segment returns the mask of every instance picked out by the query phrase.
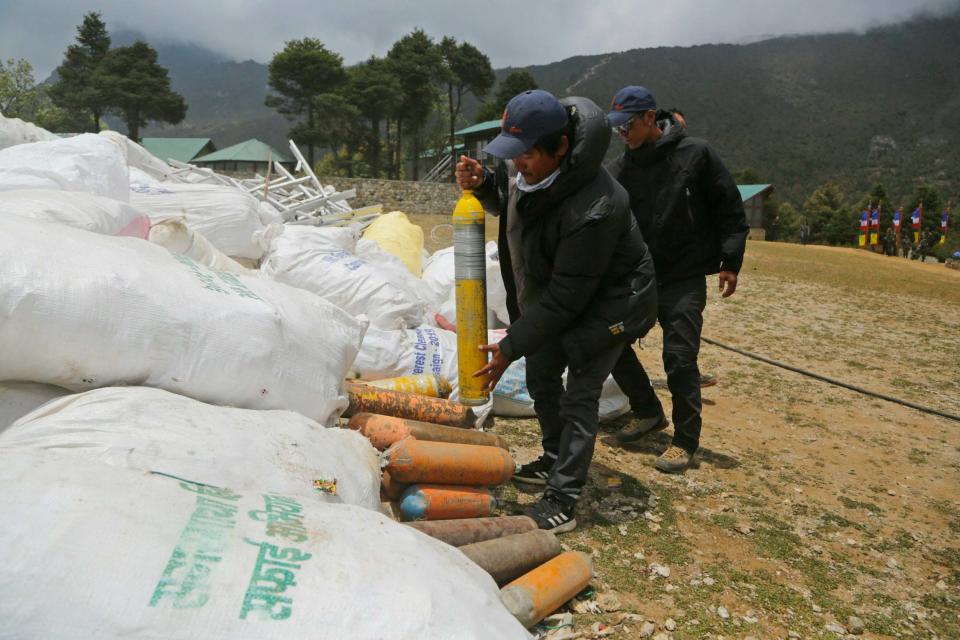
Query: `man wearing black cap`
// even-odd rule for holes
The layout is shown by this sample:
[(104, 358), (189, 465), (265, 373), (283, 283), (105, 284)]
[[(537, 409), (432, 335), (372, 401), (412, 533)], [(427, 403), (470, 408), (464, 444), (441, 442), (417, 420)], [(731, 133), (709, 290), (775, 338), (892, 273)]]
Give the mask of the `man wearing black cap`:
[[(700, 375), (697, 362), (706, 296), (705, 275), (718, 273), (722, 298), (734, 294), (749, 229), (738, 189), (716, 152), (704, 140), (690, 137), (669, 113), (658, 122), (656, 101), (649, 90), (641, 86), (627, 86), (615, 95), (607, 118), (627, 145), (626, 152), (606, 168), (628, 190), (632, 210), (655, 261), (658, 290), (658, 318), (663, 331), (663, 360), (672, 401), (674, 432), (671, 446), (656, 459), (655, 468), (665, 472), (681, 472), (688, 467), (700, 443), (701, 411)], [(662, 407), (633, 349), (628, 347), (612, 372), (616, 381), (628, 396), (636, 419), (616, 435), (620, 441), (632, 442), (668, 426)]]
[[(491, 391), (510, 362), (526, 356), (527, 382), (542, 432), (543, 456), (517, 469), (514, 480), (545, 486), (544, 496), (529, 513), (541, 528), (561, 533), (576, 528), (575, 506), (586, 480), (598, 428), (598, 403), (603, 384), (627, 343), (645, 334), (655, 321), (656, 303), (652, 260), (631, 213), (627, 193), (600, 165), (609, 143), (609, 125), (603, 111), (586, 98), (569, 98), (559, 101), (546, 91), (534, 90), (516, 96), (506, 106), (500, 135), (483, 149), (500, 160), (496, 172), (484, 171), (476, 161), (463, 155), (457, 166), (456, 178), (462, 189), (473, 190), (487, 211), (500, 216), (499, 234), (500, 254), (511, 324), (503, 341), (480, 348), (492, 354), (489, 364), (474, 375), (487, 376), (486, 388)], [(565, 389), (562, 373), (568, 369)]]

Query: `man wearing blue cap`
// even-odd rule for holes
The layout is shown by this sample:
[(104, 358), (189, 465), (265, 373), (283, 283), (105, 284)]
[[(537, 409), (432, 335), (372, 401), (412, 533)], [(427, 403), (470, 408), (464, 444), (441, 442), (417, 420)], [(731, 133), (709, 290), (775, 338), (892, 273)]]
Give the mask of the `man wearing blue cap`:
[[(517, 469), (514, 480), (545, 486), (543, 497), (529, 512), (541, 528), (561, 533), (576, 528), (575, 507), (586, 481), (598, 429), (598, 406), (602, 385), (628, 343), (645, 334), (656, 320), (656, 290), (652, 260), (629, 208), (628, 194), (601, 165), (611, 137), (605, 113), (587, 98), (567, 98), (561, 101), (545, 91), (533, 90), (514, 96), (505, 109), (500, 135), (483, 149), (501, 160), (495, 172), (484, 171), (476, 161), (463, 155), (457, 166), (456, 177), (461, 188), (473, 190), (488, 212), (500, 216), (499, 247), (511, 324), (503, 341), (480, 348), (492, 354), (489, 364), (474, 375), (487, 376), (486, 388), (491, 392), (509, 363), (525, 355), (528, 387), (542, 431), (543, 456)], [(566, 388), (561, 377), (568, 368)]]
[[(667, 111), (659, 122), (654, 95), (643, 86), (627, 86), (615, 95), (607, 118), (626, 144), (626, 152), (606, 168), (629, 192), (631, 207), (654, 259), (658, 289), (658, 319), (663, 331), (663, 360), (672, 401), (674, 432), (671, 446), (659, 456), (654, 465), (661, 471), (675, 473), (686, 470), (699, 446), (702, 421), (701, 408), (700, 376), (697, 362), (706, 296), (705, 275), (718, 274), (721, 295), (726, 298), (735, 292), (749, 229), (738, 189), (716, 152), (703, 140), (687, 136), (686, 131)], [(635, 420), (616, 434), (621, 442), (631, 442), (665, 428), (669, 424), (648, 377), (632, 348), (627, 348), (613, 371), (614, 378), (630, 399)]]

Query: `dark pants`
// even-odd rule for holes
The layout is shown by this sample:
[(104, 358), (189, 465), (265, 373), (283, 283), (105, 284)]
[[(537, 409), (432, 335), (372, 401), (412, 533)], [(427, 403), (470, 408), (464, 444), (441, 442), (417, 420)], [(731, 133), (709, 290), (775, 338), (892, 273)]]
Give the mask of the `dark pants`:
[[(698, 449), (702, 422), (701, 416), (702, 404), (697, 361), (706, 299), (706, 281), (702, 276), (664, 284), (658, 288), (658, 318), (663, 334), (663, 361), (673, 405), (672, 419), (674, 426), (673, 444), (692, 454)], [(649, 378), (631, 345), (627, 345), (612, 371), (615, 380), (630, 400), (632, 410), (637, 417), (650, 417), (663, 412), (662, 406), (654, 391)]]
[(552, 341), (526, 358), (526, 370), (527, 384), (541, 428), (544, 455), (554, 461), (544, 494), (551, 495), (569, 504), (578, 500), (586, 480), (598, 431), (598, 409), (602, 387), (622, 351), (622, 345), (616, 345), (594, 356), (589, 363), (579, 368), (569, 367), (565, 390), (561, 376), (568, 365), (568, 359), (559, 341)]

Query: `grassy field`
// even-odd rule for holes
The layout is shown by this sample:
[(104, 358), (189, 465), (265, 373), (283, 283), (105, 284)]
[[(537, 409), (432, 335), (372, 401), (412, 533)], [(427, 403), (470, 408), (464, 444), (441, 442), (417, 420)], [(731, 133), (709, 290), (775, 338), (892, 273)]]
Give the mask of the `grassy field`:
[[(599, 440), (576, 531), (562, 537), (565, 546), (592, 554), (597, 574), (588, 601), (575, 605), (574, 626), (553, 630), (549, 638), (639, 638), (645, 621), (653, 621), (658, 638), (837, 638), (863, 623), (865, 638), (960, 638), (960, 424), (855, 393), (704, 344), (700, 369), (718, 374), (721, 383), (704, 391), (704, 431), (696, 467), (679, 477), (653, 471), (653, 459), (669, 445), (670, 429), (632, 447), (619, 446), (609, 432), (620, 424), (607, 425)], [(721, 301), (711, 277), (704, 336), (884, 393), (960, 415), (960, 273), (939, 265), (919, 264), (853, 250), (751, 242), (736, 296)], [(507, 437), (517, 461), (526, 462), (540, 453), (537, 421), (497, 419), (493, 431)], [(668, 408), (669, 396), (662, 388), (659, 329), (653, 329), (639, 353)], [(533, 502), (538, 496), (517, 485), (501, 489), (509, 513)]]

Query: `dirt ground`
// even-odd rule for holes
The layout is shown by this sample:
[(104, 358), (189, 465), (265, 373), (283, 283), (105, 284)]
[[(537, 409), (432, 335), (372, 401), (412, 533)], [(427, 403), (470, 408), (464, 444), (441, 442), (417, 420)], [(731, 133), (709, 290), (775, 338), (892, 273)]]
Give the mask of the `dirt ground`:
[[(719, 385), (704, 390), (703, 437), (695, 468), (679, 476), (664, 475), (651, 468), (655, 457), (668, 446), (671, 429), (629, 448), (617, 444), (611, 433), (625, 422), (603, 425), (587, 487), (577, 514), (579, 529), (562, 537), (565, 546), (592, 554), (596, 576), (582, 602), (573, 604), (573, 626), (543, 631), (550, 638), (640, 638), (648, 634), (661, 638), (838, 638), (861, 629), (863, 638), (960, 638), (960, 423), (852, 392), (705, 344), (700, 357), (701, 370), (719, 375)], [(960, 271), (847, 249), (751, 242), (735, 297), (720, 300), (711, 277), (703, 334), (718, 341), (870, 389), (960, 415)], [(540, 454), (537, 421), (497, 419), (492, 430), (507, 437), (516, 460), (524, 463)], [(670, 412), (660, 356), (661, 336), (657, 327), (643, 342), (640, 358), (660, 387), (659, 395)], [(499, 491), (509, 514), (536, 500), (537, 493), (514, 484)]]

